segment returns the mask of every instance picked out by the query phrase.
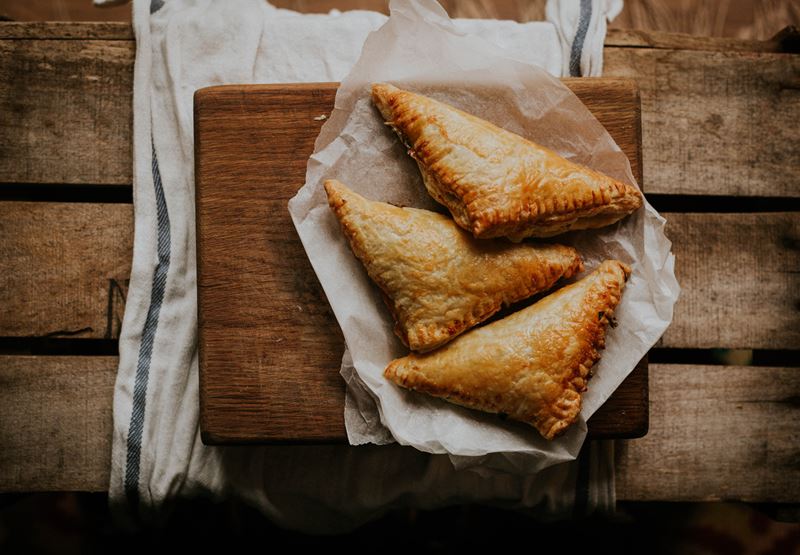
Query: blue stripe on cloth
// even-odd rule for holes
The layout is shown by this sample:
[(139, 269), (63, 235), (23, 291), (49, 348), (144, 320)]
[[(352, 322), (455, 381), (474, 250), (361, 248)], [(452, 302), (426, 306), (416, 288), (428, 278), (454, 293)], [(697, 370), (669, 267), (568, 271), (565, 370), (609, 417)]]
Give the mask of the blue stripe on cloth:
[(580, 0), (580, 11), (578, 27), (575, 37), (572, 44), (569, 67), (569, 72), (571, 77), (579, 77), (582, 75), (580, 65), (582, 51), (592, 14), (592, 0)]
[(125, 491), (129, 499), (138, 498), (138, 490), (140, 470), (141, 450), (145, 413), (147, 388), (155, 335), (157, 331), (159, 316), (165, 293), (167, 278), (170, 262), (170, 222), (155, 149), (151, 141), (152, 155), (152, 173), (156, 199), (157, 219), (157, 252), (158, 258), (153, 277), (150, 302), (141, 339), (134, 386), (133, 405), (127, 441), (127, 455), (125, 479)]

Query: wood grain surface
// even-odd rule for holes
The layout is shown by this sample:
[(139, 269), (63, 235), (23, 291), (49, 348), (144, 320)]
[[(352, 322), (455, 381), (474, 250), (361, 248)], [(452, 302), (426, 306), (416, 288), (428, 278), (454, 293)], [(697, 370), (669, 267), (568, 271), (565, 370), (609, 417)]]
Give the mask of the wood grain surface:
[(616, 46), (635, 48), (665, 49), (689, 51), (746, 52), (784, 52), (787, 46), (783, 40), (783, 33), (779, 33), (767, 40), (744, 39), (729, 37), (713, 37), (682, 33), (678, 33), (639, 29), (608, 29), (605, 41), (605, 47)]
[(686, 348), (771, 349), (800, 349), (800, 216), (796, 213), (700, 214), (665, 213), (667, 236), (672, 240), (676, 261), (676, 274), (682, 287), (681, 295), (675, 307), (674, 322), (667, 330), (658, 346)]
[(652, 364), (650, 375), (651, 427), (647, 437), (634, 441), (617, 443), (617, 494), (619, 499), (664, 500), (664, 492), (669, 490), (669, 499), (676, 501), (702, 501), (725, 500), (797, 502), (800, 496), (800, 376), (798, 368), (772, 368), (745, 366), (685, 366)]
[[(332, 111), (336, 84), (277, 86), (226, 86), (199, 90), (195, 96), (195, 143), (197, 212), (201, 430), (206, 443), (313, 441), (345, 441), (344, 413), (344, 384), (338, 373), (344, 346), (340, 331), (293, 227), (286, 204), (304, 182), (306, 162), (321, 124), (317, 117)], [(631, 161), (635, 176), (640, 174), (638, 91), (632, 81), (599, 79), (564, 80), (609, 131)], [(589, 425), (590, 437), (638, 437), (647, 431), (646, 363), (642, 363)]]
[(100, 21), (5, 21), (0, 23), (0, 39), (33, 40), (82, 40), (89, 39), (134, 41), (133, 29), (131, 23)]
[(97, 40), (0, 40), (0, 112), (3, 116), (3, 124), (0, 128), (0, 183), (109, 184), (130, 186), (132, 179), (132, 102), (134, 49), (132, 42)]
[(117, 357), (54, 357), (0, 356), (0, 467), (0, 491), (88, 490), (93, 491), (107, 491), (111, 452), (113, 386), (118, 362)]
[(642, 148), (644, 164), (644, 178), (648, 192), (689, 195), (700, 194), (775, 197), (800, 197), (800, 150), (795, 147), (800, 141), (800, 125), (786, 125), (787, 118), (800, 115), (800, 57), (777, 54), (721, 52), (703, 52), (626, 48), (605, 50), (605, 76), (636, 78), (642, 94)]
[(604, 54), (604, 76), (634, 78), (641, 89), (642, 112), (644, 179), (647, 192), (682, 195), (716, 195), (782, 197), (800, 197), (800, 150), (796, 146), (800, 140), (799, 126), (786, 124), (800, 115), (800, 56), (783, 54), (694, 51), (638, 48), (606, 48)]
[(133, 206), (127, 204), (21, 202), (0, 202), (0, 337), (61, 337), (117, 339), (119, 334), (131, 270), (133, 235)]

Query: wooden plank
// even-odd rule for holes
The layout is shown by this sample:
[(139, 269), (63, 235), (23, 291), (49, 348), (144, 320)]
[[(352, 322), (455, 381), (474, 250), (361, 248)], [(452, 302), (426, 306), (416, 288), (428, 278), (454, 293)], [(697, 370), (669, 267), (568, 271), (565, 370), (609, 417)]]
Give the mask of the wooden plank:
[(798, 368), (662, 365), (652, 364), (651, 369), (651, 428), (644, 439), (617, 442), (617, 499), (688, 501), (736, 500), (755, 502), (780, 502), (797, 503), (800, 497), (800, 372)]
[[(649, 434), (643, 439), (617, 443), (617, 497), (626, 500), (666, 500), (703, 501), (719, 499), (759, 502), (796, 502), (800, 497), (800, 440), (800, 373), (797, 368), (772, 368), (651, 364), (651, 418)], [(110, 459), (112, 389), (118, 359), (111, 357), (0, 357), (0, 492), (58, 490), (107, 491)]]
[(642, 110), (644, 182), (648, 192), (665, 194), (800, 197), (800, 129), (794, 122), (800, 120), (800, 55), (726, 52), (701, 52), (638, 48), (605, 48), (604, 75), (636, 79), (641, 91)]
[(112, 398), (117, 365), (117, 357), (34, 357), (0, 356), (0, 484), (0, 492), (23, 491), (76, 490), (100, 491), (107, 490), (110, 470), (112, 423)]
[(664, 335), (661, 346), (690, 348), (797, 349), (800, 343), (800, 213), (708, 214), (685, 214), (667, 213), (667, 235), (672, 240), (676, 261), (676, 274), (683, 290), (675, 309), (674, 323)]
[[(201, 430), (206, 443), (233, 443), (303, 441), (346, 441), (343, 418), (344, 386), (337, 372), (344, 346), (335, 321), (285, 207), (305, 178), (305, 165), (321, 125), (316, 116), (332, 111), (337, 84), (230, 86), (205, 88), (195, 94), (195, 141), (196, 161)], [(610, 131), (632, 162), (633, 172), (639, 173), (639, 104), (636, 86), (629, 80), (569, 79), (564, 81)], [(589, 423), (591, 437), (634, 437), (645, 432), (647, 417), (645, 364), (631, 380), (624, 383), (612, 409)]]
[[(81, 21), (5, 21), (0, 23), (0, 40), (13, 39), (58, 40), (85, 40), (89, 39), (102, 40), (111, 40), (134, 41), (134, 36), (132, 25), (127, 22), (119, 22), (99, 21), (95, 22)], [(98, 13), (105, 13), (104, 9)]]
[(32, 336), (114, 338), (118, 337), (131, 267), (133, 231), (133, 205), (112, 204), (0, 202), (0, 336)]
[(36, 183), (113, 184), (129, 186), (132, 180), (132, 86), (133, 46), (132, 42), (97, 40), (0, 40), (0, 111), (3, 115), (3, 124), (0, 128), (0, 183)]
[[(0, 202), (0, 336), (34, 337), (47, 335), (98, 338), (117, 338), (127, 290), (130, 267), (133, 231), (132, 206), (121, 204), (22, 203)], [(796, 349), (800, 343), (798, 314), (800, 219), (797, 213), (728, 214), (693, 214), (669, 213), (667, 232), (676, 255), (676, 272), (682, 288), (673, 323), (658, 346), (676, 348)], [(318, 313), (329, 310), (316, 282), (301, 283), (298, 290), (307, 306), (319, 299), (325, 308), (313, 311), (322, 323), (331, 319)], [(300, 261), (299, 273), (312, 271)], [(287, 240), (272, 236), (271, 240)]]
[[(797, 93), (800, 55), (721, 51), (714, 52), (665, 49), (669, 36), (638, 34), (648, 38), (656, 47), (607, 47), (605, 51), (605, 75), (635, 78), (641, 88), (643, 115), (643, 152), (647, 190), (653, 193), (785, 197), (800, 196), (800, 151), (792, 146), (798, 142), (798, 126), (786, 124), (800, 119), (800, 97)], [(76, 39), (72, 40), (0, 40), (0, 112), (12, 114), (7, 125), (0, 127), (0, 183), (96, 183), (129, 186), (131, 179), (131, 108), (133, 41)], [(125, 26), (105, 32), (77, 25), (64, 29), (68, 36), (95, 35), (118, 37)], [(48, 37), (56, 35), (60, 24), (36, 30)]]
[(620, 47), (662, 49), (728, 52), (783, 52), (786, 46), (780, 34), (768, 40), (753, 40), (724, 37), (710, 37), (679, 33), (637, 29), (608, 29), (604, 45)]
[(115, 0), (114, 5), (108, 4), (101, 6), (82, 0), (37, 0), (9, 1), (0, 2), (0, 17), (15, 21), (47, 21), (68, 20), (81, 22), (131, 20), (132, 7), (124, 0)]

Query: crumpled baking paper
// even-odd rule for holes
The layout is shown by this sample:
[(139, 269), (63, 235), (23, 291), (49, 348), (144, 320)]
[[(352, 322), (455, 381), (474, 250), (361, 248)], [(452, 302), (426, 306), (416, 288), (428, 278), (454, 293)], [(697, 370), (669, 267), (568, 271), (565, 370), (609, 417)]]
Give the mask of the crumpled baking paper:
[(670, 322), (679, 290), (674, 274), (674, 256), (664, 232), (665, 220), (648, 204), (618, 224), (602, 229), (568, 233), (556, 240), (576, 247), (584, 258), (587, 274), (605, 259), (614, 258), (628, 263), (634, 269), (615, 314), (618, 326), (607, 330), (606, 348), (585, 393), (580, 418), (564, 435), (552, 441), (544, 440), (532, 426), (508, 421), (401, 388), (383, 379), (382, 372), (389, 362), (408, 353), (394, 333), (392, 318), (361, 263), (354, 257), (334, 215), (329, 209), (323, 187), (324, 179), (336, 178), (365, 197), (394, 204), (443, 211), (427, 194), (416, 165), (370, 101), (370, 84), (384, 81), (446, 102), (550, 148), (565, 157), (627, 182), (634, 183), (628, 160), (586, 107), (558, 80), (539, 67), (520, 61), (476, 36), (458, 32), (439, 5), (430, 0), (416, 2), (393, 0), (390, 20), (367, 38), (361, 57), (339, 88), (333, 112), (321, 131), (308, 164), (305, 184), (288, 206), (299, 235), (341, 327), (349, 350), (343, 357), (342, 374), (347, 383), (345, 418), (351, 444), (398, 442), (431, 453), (448, 453), (457, 467), (479, 465), (527, 473), (576, 457), (586, 436), (586, 420), (600, 407), (665, 331)]

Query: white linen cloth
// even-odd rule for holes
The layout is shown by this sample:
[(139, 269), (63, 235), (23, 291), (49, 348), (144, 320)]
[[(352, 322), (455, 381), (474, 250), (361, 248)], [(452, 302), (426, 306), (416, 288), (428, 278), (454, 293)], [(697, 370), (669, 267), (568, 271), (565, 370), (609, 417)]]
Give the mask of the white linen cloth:
[[(198, 88), (218, 84), (340, 81), (353, 65), (368, 34), (387, 20), (382, 14), (360, 11), (322, 15), (300, 15), (257, 0), (135, 0), (133, 7), (137, 46), (134, 81), (134, 186), (135, 236), (132, 272), (120, 342), (120, 363), (114, 395), (114, 428), (109, 496), (113, 505), (124, 506), (126, 500), (149, 515), (172, 496), (202, 493), (237, 496), (252, 503), (281, 525), (310, 532), (345, 531), (399, 504), (430, 508), (461, 502), (489, 502), (506, 506), (534, 508), (552, 516), (614, 507), (613, 458), (611, 442), (588, 444), (578, 461), (549, 468), (535, 475), (520, 476), (480, 467), (457, 470), (446, 456), (430, 455), (396, 445), (376, 446), (209, 447), (201, 443), (199, 429), (193, 152), (193, 93)], [(456, 24), (466, 32), (476, 32), (524, 60), (533, 61), (558, 76), (564, 67), (563, 42), (572, 40), (552, 22), (519, 23), (490, 21), (461, 21)], [(605, 11), (603, 1), (582, 1), (571, 28), (601, 55), (605, 26), (580, 23)], [(588, 74), (596, 74), (597, 64), (581, 68)]]
[(567, 0), (563, 1), (548, 1), (546, 5), (546, 19), (553, 23), (559, 35), (562, 52), (562, 75), (567, 76), (597, 76), (602, 74), (603, 50), (607, 22), (612, 21), (623, 9), (623, 0)]

